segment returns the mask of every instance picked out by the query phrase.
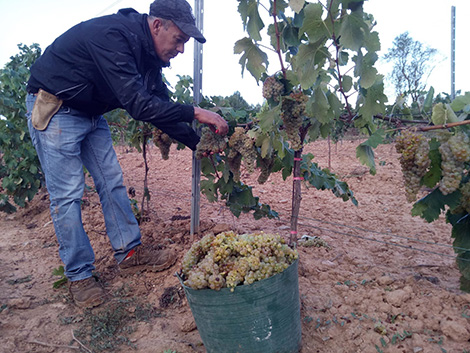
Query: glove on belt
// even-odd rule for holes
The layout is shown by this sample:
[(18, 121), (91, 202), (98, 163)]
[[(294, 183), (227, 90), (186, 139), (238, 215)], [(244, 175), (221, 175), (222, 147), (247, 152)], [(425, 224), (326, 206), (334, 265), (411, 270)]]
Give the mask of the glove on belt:
[(41, 89), (39, 89), (36, 100), (33, 107), (32, 114), (31, 118), (33, 127), (38, 130), (45, 130), (47, 127), (53, 115), (57, 113), (61, 106), (63, 101), (56, 96)]

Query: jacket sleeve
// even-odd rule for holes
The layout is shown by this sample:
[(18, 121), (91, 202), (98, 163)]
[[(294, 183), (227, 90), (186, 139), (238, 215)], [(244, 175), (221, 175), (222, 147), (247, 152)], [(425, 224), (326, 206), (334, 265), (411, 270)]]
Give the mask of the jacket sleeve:
[(192, 128), (187, 123), (181, 122), (175, 125), (167, 126), (164, 125), (156, 126), (160, 129), (167, 134), (172, 138), (184, 144), (192, 150), (196, 150), (197, 145), (199, 142), (200, 138)]
[(124, 109), (135, 119), (141, 121), (148, 122), (158, 127), (168, 128), (176, 124), (183, 122), (191, 123), (194, 118), (194, 107), (190, 105), (186, 105), (167, 101), (162, 99), (148, 91), (145, 85), (143, 76), (139, 73), (132, 50), (132, 46), (136, 44), (130, 42), (140, 40), (137, 38), (128, 37), (117, 30), (111, 30), (102, 36), (97, 36), (93, 39), (87, 42), (88, 50), (100, 73), (107, 84)]

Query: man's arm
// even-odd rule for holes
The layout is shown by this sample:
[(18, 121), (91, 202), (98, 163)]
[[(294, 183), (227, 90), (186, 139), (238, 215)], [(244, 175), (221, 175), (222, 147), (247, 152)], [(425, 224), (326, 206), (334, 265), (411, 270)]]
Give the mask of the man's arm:
[(226, 135), (228, 132), (228, 125), (226, 121), (218, 114), (214, 112), (197, 107), (194, 107), (194, 118), (200, 122), (205, 124), (209, 126), (213, 131), (221, 135)]

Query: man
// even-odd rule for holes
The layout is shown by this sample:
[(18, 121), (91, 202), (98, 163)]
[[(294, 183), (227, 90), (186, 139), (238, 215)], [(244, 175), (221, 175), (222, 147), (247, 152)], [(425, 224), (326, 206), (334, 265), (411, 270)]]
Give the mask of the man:
[(192, 37), (204, 44), (205, 39), (196, 26), (191, 7), (185, 0), (155, 0), (150, 6), (149, 15), (137, 13), (134, 9), (123, 9), (116, 14), (93, 19), (76, 25), (57, 38), (32, 67), (28, 84), (27, 111), (29, 130), (43, 169), (50, 198), (50, 209), (59, 245), (59, 254), (65, 265), (65, 273), (70, 282), (69, 290), (78, 307), (94, 307), (104, 301), (104, 290), (92, 275), (94, 268), (94, 253), (82, 224), (80, 204), (84, 188), (83, 165), (93, 177), (102, 207), (108, 236), (121, 271), (131, 272), (142, 269), (161, 271), (173, 265), (176, 259), (175, 255), (167, 250), (154, 251), (142, 245), (139, 227), (133, 214), (123, 181), (122, 172), (114, 150), (108, 125), (102, 114), (116, 108), (123, 108), (135, 119), (151, 123), (194, 150), (200, 138), (189, 125), (194, 119), (207, 125), (220, 134), (226, 134), (229, 126), (218, 114), (196, 107), (169, 102), (168, 89), (162, 81), (162, 67), (168, 66), (171, 59), (183, 52), (185, 43)]

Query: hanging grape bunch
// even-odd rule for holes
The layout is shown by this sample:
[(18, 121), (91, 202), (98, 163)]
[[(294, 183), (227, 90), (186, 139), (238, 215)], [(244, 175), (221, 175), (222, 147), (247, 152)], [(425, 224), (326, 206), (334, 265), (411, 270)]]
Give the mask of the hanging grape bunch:
[(207, 234), (198, 242), (194, 243), (183, 259), (181, 274), (185, 285), (194, 289), (203, 289), (208, 288), (216, 290), (229, 287), (232, 292), (237, 285), (246, 285), (272, 276), (283, 271), (298, 258), (298, 253), (289, 247), (281, 236), (262, 232), (250, 234), (239, 235), (233, 232), (224, 232), (217, 235)]
[(439, 148), (439, 150), (442, 159), (441, 166), (442, 177), (439, 188), (444, 195), (450, 194), (459, 188), (463, 173), (465, 169), (465, 163), (470, 162), (470, 142), (468, 136), (462, 132), (457, 132), (446, 140), (441, 141)]
[(220, 135), (215, 133), (208, 127), (203, 127), (200, 140), (196, 148), (196, 152), (195, 154), (197, 159), (202, 159), (203, 157), (207, 157), (215, 153), (219, 153), (225, 149), (227, 145), (227, 141), (226, 137)]
[(265, 99), (269, 100), (271, 99), (275, 101), (275, 102), (279, 102), (280, 98), (284, 93), (284, 85), (274, 76), (271, 76), (267, 77), (263, 84), (262, 94)]
[(401, 135), (396, 138), (395, 145), (396, 151), (402, 155), (399, 158), (404, 179), (405, 190), (408, 203), (416, 200), (416, 197), (421, 187), (421, 179), (426, 173), (430, 165), (429, 152), (429, 143), (423, 135), (414, 133), (410, 131), (404, 131)]
[(240, 177), (241, 173), (240, 170), (242, 158), (246, 168), (249, 173), (253, 172), (255, 168), (257, 155), (254, 144), (254, 140), (247, 135), (245, 129), (241, 127), (236, 127), (234, 133), (230, 137), (228, 144), (229, 144), (230, 150), (228, 155), (227, 160), (230, 170), (233, 174), (233, 178), (235, 182), (240, 181)]
[(169, 158), (169, 154), (171, 145), (173, 141), (170, 136), (165, 133), (156, 127), (153, 131), (153, 141), (154, 143), (160, 150), (161, 155), (164, 160), (168, 160)]
[(264, 184), (268, 179), (271, 173), (272, 169), (273, 168), (275, 159), (274, 156), (267, 156), (264, 158), (260, 158), (259, 161), (259, 165), (261, 172), (257, 180), (259, 184)]
[(293, 92), (288, 96), (284, 96), (282, 100), (281, 112), (281, 116), (284, 126), (287, 135), (290, 141), (291, 147), (294, 151), (301, 150), (303, 141), (302, 142), (300, 138), (300, 129), (302, 126), (303, 118), (305, 114), (306, 104), (308, 97), (301, 92)]

